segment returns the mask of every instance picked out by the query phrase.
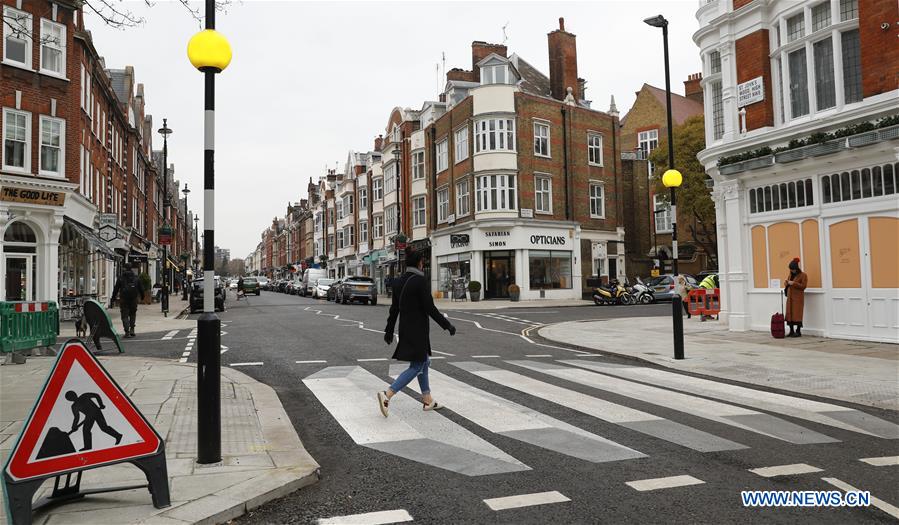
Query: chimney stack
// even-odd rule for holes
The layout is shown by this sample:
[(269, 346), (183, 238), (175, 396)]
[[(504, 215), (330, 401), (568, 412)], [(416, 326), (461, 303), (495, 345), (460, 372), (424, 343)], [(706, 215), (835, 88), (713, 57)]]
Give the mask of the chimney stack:
[(374, 139), (374, 151), (376, 151), (380, 152), (382, 148), (383, 144), (383, 137), (384, 136), (380, 135)]
[(492, 53), (494, 53), (507, 59), (507, 48), (505, 45), (497, 44), (491, 44), (481, 41), (472, 41), (472, 67), (473, 77), (472, 81), (477, 82), (480, 80), (479, 68), (476, 64)]
[(578, 101), (583, 99), (583, 95), (578, 77), (577, 68), (576, 35), (564, 31), (564, 18), (559, 17), (559, 30), (552, 31), (548, 35), (548, 39), (550, 78), (550, 87), (552, 97), (560, 101), (565, 99), (569, 88), (571, 88), (573, 97)]
[(701, 103), (703, 103), (703, 90), (700, 84), (702, 77), (701, 73), (689, 74), (687, 79), (684, 83), (685, 98)]

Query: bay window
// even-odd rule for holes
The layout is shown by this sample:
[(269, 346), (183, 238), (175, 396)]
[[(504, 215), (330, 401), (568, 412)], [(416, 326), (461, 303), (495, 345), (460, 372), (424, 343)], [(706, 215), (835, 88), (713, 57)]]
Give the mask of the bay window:
[(836, 104), (833, 52), (832, 38), (828, 37), (825, 39), (814, 43), (813, 46), (815, 77), (816, 101), (816, 109), (820, 110), (836, 106)]
[(367, 211), (368, 205), (368, 198), (367, 200), (368, 191), (366, 187), (361, 187), (358, 189), (359, 201), (359, 209), (361, 213)]
[(379, 239), (384, 236), (383, 215), (374, 215), (372, 219), (372, 239)]
[(385, 209), (386, 234), (390, 234), (397, 231), (397, 225), (396, 206), (392, 205)]
[(843, 32), (841, 38), (844, 94), (845, 103), (850, 103), (857, 102), (862, 100), (861, 80), (861, 63), (860, 50), (859, 29)]
[(515, 118), (494, 118), (481, 120), (476, 123), (476, 152), (499, 151), (509, 151), (513, 152), (516, 150), (515, 141)]
[(808, 84), (806, 64), (806, 49), (802, 48), (793, 52), (788, 55), (790, 105), (792, 118), (795, 118), (809, 114)]
[(384, 193), (388, 194), (396, 191), (396, 185), (397, 163), (394, 162), (390, 164), (385, 168), (384, 173)]
[(363, 220), (359, 222), (359, 244), (368, 243), (368, 220)]
[(517, 209), (516, 188), (515, 179), (515, 175), (483, 175), (476, 177), (476, 209), (478, 212), (489, 211), (513, 211)]
[(383, 199), (383, 179), (379, 177), (372, 180), (372, 199), (375, 201), (379, 201)]
[(424, 161), (425, 155), (424, 151), (417, 151), (412, 153), (412, 179), (415, 180), (423, 179), (425, 175)]

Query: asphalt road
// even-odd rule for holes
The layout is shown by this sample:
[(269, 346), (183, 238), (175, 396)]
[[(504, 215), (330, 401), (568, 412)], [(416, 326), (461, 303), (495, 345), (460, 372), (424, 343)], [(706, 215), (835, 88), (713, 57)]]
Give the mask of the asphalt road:
[[(392, 520), (407, 515), (423, 523), (896, 523), (889, 506), (821, 508), (807, 507), (751, 508), (741, 503), (741, 490), (833, 491), (844, 484), (867, 491), (887, 505), (899, 506), (899, 465), (876, 466), (859, 460), (899, 455), (898, 414), (834, 401), (835, 407), (809, 403), (810, 397), (793, 394), (765, 406), (767, 389), (749, 385), (738, 401), (731, 382), (715, 381), (721, 388), (695, 393), (674, 391), (698, 388), (688, 374), (672, 374), (663, 388), (652, 374), (660, 368), (616, 357), (593, 354), (540, 339), (534, 328), (544, 323), (641, 315), (669, 315), (669, 305), (513, 309), (446, 313), (459, 330), (454, 338), (432, 323), (431, 387), (435, 398), (448, 407), (437, 413), (423, 411), (412, 388), (394, 399), (387, 421), (379, 413), (374, 393), (389, 383), (392, 348), (382, 341), (388, 306), (343, 305), (267, 292), (239, 303), (230, 298), (223, 319), (223, 366), (232, 366), (275, 388), (306, 448), (321, 465), (322, 480), (316, 485), (260, 507), (237, 521), (244, 523), (315, 523), (318, 519), (393, 510)], [(128, 353), (196, 361), (196, 348), (186, 349), (188, 329), (161, 341), (162, 333), (126, 340)], [(518, 508), (495, 510), (484, 500), (537, 493), (550, 502), (537, 506), (538, 496), (523, 497)], [(766, 478), (750, 469), (798, 464), (808, 466), (781, 469), (784, 474)], [(632, 486), (627, 482), (666, 479)]]

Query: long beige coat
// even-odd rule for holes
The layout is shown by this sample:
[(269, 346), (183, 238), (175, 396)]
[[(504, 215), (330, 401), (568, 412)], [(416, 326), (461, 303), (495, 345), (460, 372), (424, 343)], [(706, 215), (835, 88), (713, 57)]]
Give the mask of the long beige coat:
[[(800, 272), (793, 279), (793, 284), (788, 288), (786, 301), (785, 318), (786, 322), (802, 322), (804, 311), (804, 292), (807, 286), (808, 278), (806, 273)], [(784, 283), (792, 278), (788, 276)]]

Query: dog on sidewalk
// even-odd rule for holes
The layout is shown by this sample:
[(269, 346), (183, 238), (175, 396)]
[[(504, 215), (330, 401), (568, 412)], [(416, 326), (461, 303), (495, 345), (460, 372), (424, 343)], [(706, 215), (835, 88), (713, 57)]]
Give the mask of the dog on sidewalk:
[(76, 319), (75, 322), (76, 333), (76, 337), (82, 338), (87, 336), (87, 332), (89, 327), (85, 317), (83, 316)]

